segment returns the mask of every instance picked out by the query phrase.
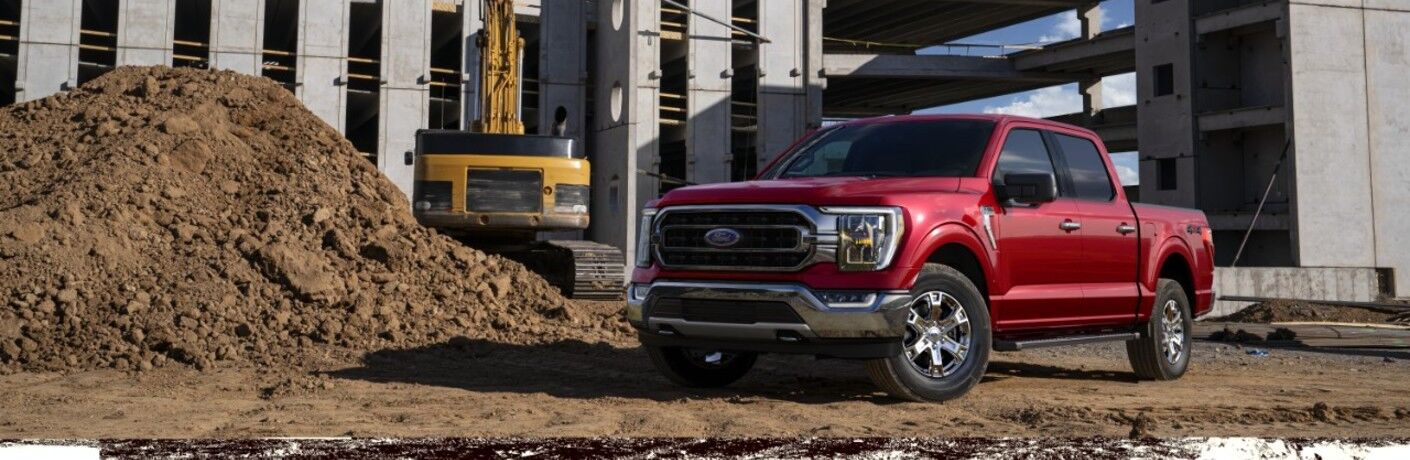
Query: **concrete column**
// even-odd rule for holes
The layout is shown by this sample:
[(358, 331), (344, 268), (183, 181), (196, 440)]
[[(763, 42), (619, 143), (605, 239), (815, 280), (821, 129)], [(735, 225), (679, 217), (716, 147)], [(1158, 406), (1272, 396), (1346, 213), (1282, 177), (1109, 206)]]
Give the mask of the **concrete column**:
[(262, 68), (262, 59), (264, 28), (265, 0), (212, 0), (211, 5), (212, 14), (210, 31), (210, 64), (212, 69), (227, 69), (250, 75), (260, 75)]
[(349, 20), (350, 7), (348, 2), (341, 0), (300, 0), (299, 12), (296, 81), (296, 94), (309, 110), (340, 132), (344, 132), (347, 97), (346, 86)]
[[(1089, 120), (1097, 115), (1103, 108), (1102, 82), (1100, 78), (1078, 82), (1083, 101), (1083, 113)], [(1093, 3), (1080, 8), (1076, 11), (1081, 25), (1080, 38), (1089, 40), (1094, 38), (1101, 33), (1102, 13), (1099, 3)]]
[(1371, 267), (1378, 262), (1374, 223), (1383, 216), (1375, 212), (1372, 190), (1373, 182), (1370, 146), (1366, 42), (1363, 11), (1337, 6), (1306, 5), (1290, 4), (1289, 17), (1293, 105), (1292, 109), (1294, 141), (1291, 168), (1295, 189), (1293, 194), (1294, 240), (1300, 267)]
[[(1160, 122), (1139, 123), (1137, 127), (1141, 150), (1141, 173), (1140, 197), (1144, 202), (1185, 207), (1197, 207), (1198, 185), (1195, 172), (1195, 160), (1198, 131), (1192, 94), (1197, 78), (1193, 70), (1191, 6), (1189, 0), (1167, 0), (1160, 2), (1134, 1), (1136, 21), (1140, 26), (1136, 31), (1137, 109), (1139, 120), (1160, 120)], [(1158, 186), (1158, 166), (1162, 159), (1173, 159), (1177, 167), (1179, 180), (1174, 190), (1161, 190)], [(1174, 94), (1155, 96), (1155, 68), (1172, 65)], [(1206, 174), (1224, 174), (1231, 180), (1240, 173), (1232, 171), (1202, 171)]]
[(380, 91), (378, 168), (409, 197), (414, 179), (414, 166), (411, 161), (415, 147), (415, 134), (417, 130), (426, 128), (428, 123), (429, 99), (428, 85), (429, 79), (431, 31), (431, 0), (397, 0), (383, 2), (382, 15), (382, 41), (381, 74), (384, 82)]
[(1086, 41), (1094, 38), (1101, 33), (1102, 13), (1099, 3), (1094, 2), (1078, 8), (1076, 12), (1078, 16), (1081, 28), (1078, 36)]
[(593, 168), (592, 200), (593, 220), (589, 235), (593, 240), (622, 248), (629, 262), (634, 260), (636, 223), (643, 205), (656, 197), (659, 186), (657, 180), (641, 174), (640, 170), (654, 171), (659, 160), (658, 132), (659, 104), (659, 5), (656, 1), (604, 0), (598, 2), (597, 57), (595, 80), (595, 134), (592, 154)]
[[(688, 56), (687, 63), (689, 76), (687, 102), (688, 111), (687, 126), (687, 180), (696, 183), (717, 183), (730, 181), (731, 143), (731, 124), (732, 58), (731, 29), (692, 13), (689, 18)], [(731, 16), (733, 2), (729, 0), (695, 0), (690, 5), (695, 11), (716, 18), (726, 19)]]
[(16, 102), (23, 102), (45, 97), (76, 86), (78, 77), (78, 61), (82, 0), (54, 0), (50, 1), (28, 1), (22, 3), (16, 74)]
[(758, 145), (757, 158), (760, 170), (805, 132), (808, 107), (804, 76), (807, 60), (806, 7), (808, 0), (773, 0), (759, 2), (759, 33), (771, 41), (759, 45)]
[(1368, 100), (1370, 105), (1371, 164), (1374, 205), (1377, 267), (1393, 268), (1395, 297), (1410, 297), (1410, 237), (1410, 215), (1403, 211), (1410, 208), (1410, 188), (1405, 187), (1406, 180), (1410, 178), (1410, 163), (1405, 148), (1410, 145), (1410, 107), (1402, 102), (1410, 99), (1410, 84), (1404, 76), (1410, 75), (1410, 55), (1403, 46), (1410, 41), (1410, 11), (1378, 11), (1366, 10), (1366, 50), (1368, 70)]
[(464, 43), (462, 48), (464, 55), (462, 63), (462, 103), (464, 107), (463, 114), (461, 118), (461, 129), (470, 129), (475, 121), (480, 115), (479, 84), (480, 49), (477, 43), (477, 37), (483, 26), (481, 15), (481, 2), (477, 0), (463, 2), (463, 37)]
[[(589, 45), (586, 41), (587, 33), (587, 4), (579, 0), (542, 0), (539, 66), (539, 100), (538, 123), (540, 134), (561, 135), (574, 138), (581, 142), (585, 139), (587, 57)], [(562, 133), (557, 132), (559, 108), (563, 108)]]
[(117, 65), (171, 65), (173, 52), (175, 0), (126, 0), (119, 3), (116, 61)]
[(805, 115), (805, 127), (810, 130), (822, 127), (823, 102), (823, 93), (827, 85), (827, 80), (823, 73), (824, 62), (823, 39), (824, 10), (828, 0), (806, 0), (806, 11), (807, 15), (804, 27), (806, 40), (805, 45), (807, 67), (803, 73), (807, 97)]

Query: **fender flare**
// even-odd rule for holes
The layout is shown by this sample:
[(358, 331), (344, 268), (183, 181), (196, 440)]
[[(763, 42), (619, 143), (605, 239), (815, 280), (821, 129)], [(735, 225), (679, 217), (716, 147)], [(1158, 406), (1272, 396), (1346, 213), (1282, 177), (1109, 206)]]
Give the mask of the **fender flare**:
[[(937, 225), (916, 244), (916, 252), (910, 260), (912, 267), (922, 267), (930, 257), (941, 248), (950, 244), (960, 244), (970, 251), (977, 259), (985, 278), (984, 292), (993, 292), (995, 284), (995, 276), (994, 267), (997, 256), (993, 251), (970, 226), (957, 222), (950, 221)], [(912, 284), (916, 281), (913, 276), (906, 284)]]
[[(1139, 321), (1147, 321), (1153, 313), (1154, 303), (1154, 294), (1157, 288), (1161, 270), (1172, 255), (1179, 255), (1185, 258), (1186, 263), (1190, 270), (1194, 270), (1193, 252), (1189, 247), (1188, 242), (1176, 235), (1171, 235), (1160, 242), (1159, 249), (1152, 253), (1158, 255), (1152, 258), (1149, 266), (1141, 281), (1144, 290), (1150, 293), (1147, 300), (1143, 299), (1138, 315)], [(1191, 280), (1195, 280), (1195, 276), (1193, 272), (1187, 274)], [(1197, 299), (1188, 299), (1193, 303), (1197, 303)], [(1194, 289), (1194, 286), (1189, 286), (1185, 289)], [(1197, 308), (1197, 305), (1192, 305), (1192, 309)]]

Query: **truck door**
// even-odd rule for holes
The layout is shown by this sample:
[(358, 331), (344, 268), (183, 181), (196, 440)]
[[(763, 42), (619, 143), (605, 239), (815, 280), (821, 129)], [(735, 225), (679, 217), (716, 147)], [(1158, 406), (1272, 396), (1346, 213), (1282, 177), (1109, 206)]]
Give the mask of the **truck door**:
[(1138, 222), (1129, 203), (1120, 192), (1102, 153), (1094, 142), (1085, 138), (1050, 132), (1051, 144), (1058, 146), (1061, 167), (1073, 191), (1078, 218), (1082, 225), (1082, 262), (1073, 267), (1081, 279), (1086, 304), (1084, 309), (1089, 315), (1085, 322), (1092, 325), (1125, 325), (1135, 321), (1139, 297), (1138, 279), (1139, 275)]
[[(1083, 257), (1075, 200), (1065, 195), (1060, 185), (1056, 201), (1035, 205), (1003, 202), (995, 217), (994, 233), (999, 262), (997, 269), (1002, 283), (1007, 289), (1003, 294), (993, 296), (995, 327), (1008, 330), (1024, 330), (1066, 327), (1080, 320), (1084, 297), (1081, 278), (1075, 269)], [(1033, 129), (1014, 129), (1006, 136), (993, 177), (996, 187), (1002, 187), (1005, 175), (1015, 173), (1057, 174), (1054, 159), (1041, 131)]]

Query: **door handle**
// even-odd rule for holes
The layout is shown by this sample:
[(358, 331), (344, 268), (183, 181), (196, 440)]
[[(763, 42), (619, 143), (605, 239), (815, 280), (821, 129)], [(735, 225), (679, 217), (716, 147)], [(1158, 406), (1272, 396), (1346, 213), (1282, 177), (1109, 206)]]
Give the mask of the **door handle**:
[(1082, 229), (1082, 224), (1071, 220), (1064, 220), (1060, 225), (1060, 229), (1070, 232)]
[(1127, 235), (1133, 233), (1137, 231), (1136, 227), (1132, 225), (1123, 223), (1116, 228), (1117, 232), (1123, 235)]

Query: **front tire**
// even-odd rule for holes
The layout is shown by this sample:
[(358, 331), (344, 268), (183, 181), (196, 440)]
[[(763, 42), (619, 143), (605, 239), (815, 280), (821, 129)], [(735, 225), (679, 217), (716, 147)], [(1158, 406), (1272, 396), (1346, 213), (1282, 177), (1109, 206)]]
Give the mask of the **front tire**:
[(714, 388), (726, 386), (742, 378), (754, 366), (758, 355), (754, 353), (728, 352), (672, 347), (645, 346), (646, 350), (655, 368), (663, 375), (676, 384), (692, 388)]
[(866, 365), (869, 375), (876, 385), (894, 397), (912, 401), (947, 401), (963, 396), (979, 382), (986, 371), (992, 338), (987, 303), (970, 279), (954, 268), (938, 264), (925, 264), (911, 292), (914, 299), (909, 309), (902, 352), (896, 356), (868, 361)]
[(1141, 332), (1141, 338), (1127, 342), (1128, 358), (1134, 371), (1139, 378), (1146, 380), (1174, 380), (1180, 378), (1188, 368), (1192, 341), (1193, 321), (1189, 300), (1179, 282), (1169, 279), (1159, 279), (1154, 308), (1150, 319)]

